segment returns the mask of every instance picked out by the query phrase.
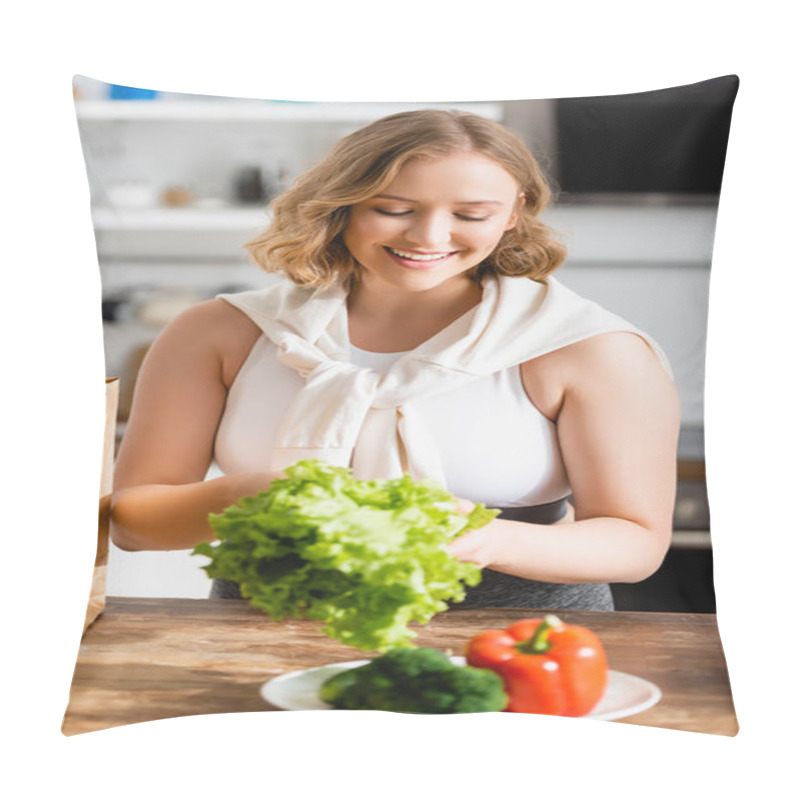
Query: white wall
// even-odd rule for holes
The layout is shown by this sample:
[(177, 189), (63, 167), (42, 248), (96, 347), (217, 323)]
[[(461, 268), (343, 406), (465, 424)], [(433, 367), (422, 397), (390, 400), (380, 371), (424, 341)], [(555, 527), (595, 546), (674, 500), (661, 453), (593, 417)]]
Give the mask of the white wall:
[(191, 555), (191, 551), (151, 552), (123, 552), (112, 544), (110, 548), (107, 575), (107, 595), (113, 596), (207, 598), (212, 583), (201, 568), (208, 560), (204, 557)]
[(684, 265), (651, 264), (644, 268), (622, 266), (566, 265), (558, 276), (562, 282), (579, 293), (595, 300), (605, 307), (625, 318), (650, 335), (660, 344), (668, 356), (681, 399), (682, 423), (688, 427), (703, 426), (703, 394), (709, 274), (708, 265), (692, 263)]

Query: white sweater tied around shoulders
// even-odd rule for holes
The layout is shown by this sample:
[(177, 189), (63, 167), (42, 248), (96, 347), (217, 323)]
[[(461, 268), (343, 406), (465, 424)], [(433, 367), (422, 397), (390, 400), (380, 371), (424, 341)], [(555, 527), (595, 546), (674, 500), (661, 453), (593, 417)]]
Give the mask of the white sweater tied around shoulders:
[(667, 357), (655, 341), (623, 319), (575, 293), (551, 277), (541, 282), (525, 278), (489, 277), (483, 280), (481, 302), (417, 348), (401, 356), (385, 374), (350, 364), (346, 289), (341, 282), (319, 289), (302, 288), (285, 280), (265, 289), (219, 296), (248, 315), (278, 348), (280, 361), (307, 379), (280, 427), (270, 466), (274, 471), (283, 469), (304, 458), (318, 458), (335, 465), (351, 467), (356, 478), (393, 478), (407, 472), (416, 478), (431, 478), (445, 485), (442, 467), (432, 440), (415, 410), (415, 401), (455, 388), (476, 378), (500, 371), (603, 332), (628, 331), (644, 338), (669, 374)]

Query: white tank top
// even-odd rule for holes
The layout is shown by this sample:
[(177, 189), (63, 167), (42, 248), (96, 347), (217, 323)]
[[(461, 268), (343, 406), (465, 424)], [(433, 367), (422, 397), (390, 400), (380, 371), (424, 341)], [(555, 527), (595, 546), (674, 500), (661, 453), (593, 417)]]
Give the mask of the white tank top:
[[(493, 507), (533, 506), (555, 501), (567, 496), (570, 491), (557, 439), (555, 424), (538, 411), (525, 393), (518, 366), (477, 379), (457, 389), (414, 402), (437, 446), (444, 469), (446, 488), (456, 496)], [(215, 440), (215, 462), (224, 473), (267, 470), (278, 428), (305, 381), (298, 373), (277, 361), (277, 347), (264, 335), (256, 342), (231, 386)], [(351, 345), (351, 362), (359, 366), (385, 373), (403, 353), (376, 353), (360, 350)]]

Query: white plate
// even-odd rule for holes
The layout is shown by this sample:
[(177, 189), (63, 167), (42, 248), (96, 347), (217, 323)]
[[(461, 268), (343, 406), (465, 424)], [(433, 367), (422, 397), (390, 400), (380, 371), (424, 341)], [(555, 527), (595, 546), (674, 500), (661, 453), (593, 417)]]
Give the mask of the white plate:
[[(363, 660), (332, 664), (305, 670), (285, 673), (261, 685), (260, 691), (262, 698), (275, 707), (285, 710), (328, 710), (333, 708), (319, 699), (318, 692), (322, 684), (329, 678), (337, 673), (364, 665), (369, 661)], [(659, 688), (651, 682), (626, 673), (610, 670), (608, 686), (603, 697), (596, 707), (585, 717), (600, 720), (615, 720), (637, 714), (656, 704), (662, 696)], [(450, 657), (453, 664), (465, 665), (464, 657)]]

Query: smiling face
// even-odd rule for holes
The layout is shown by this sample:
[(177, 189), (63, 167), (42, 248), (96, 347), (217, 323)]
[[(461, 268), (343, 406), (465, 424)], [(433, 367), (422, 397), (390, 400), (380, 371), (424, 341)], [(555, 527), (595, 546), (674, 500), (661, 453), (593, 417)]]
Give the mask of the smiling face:
[(498, 162), (475, 151), (459, 151), (437, 159), (415, 159), (405, 164), (391, 183), (375, 196), (352, 206), (349, 221), (343, 236), (346, 247), (363, 269), (360, 278), (365, 286), (423, 291), (453, 280), (468, 282), (467, 273), (492, 253), (505, 231), (514, 226), (522, 200), (517, 182)]

